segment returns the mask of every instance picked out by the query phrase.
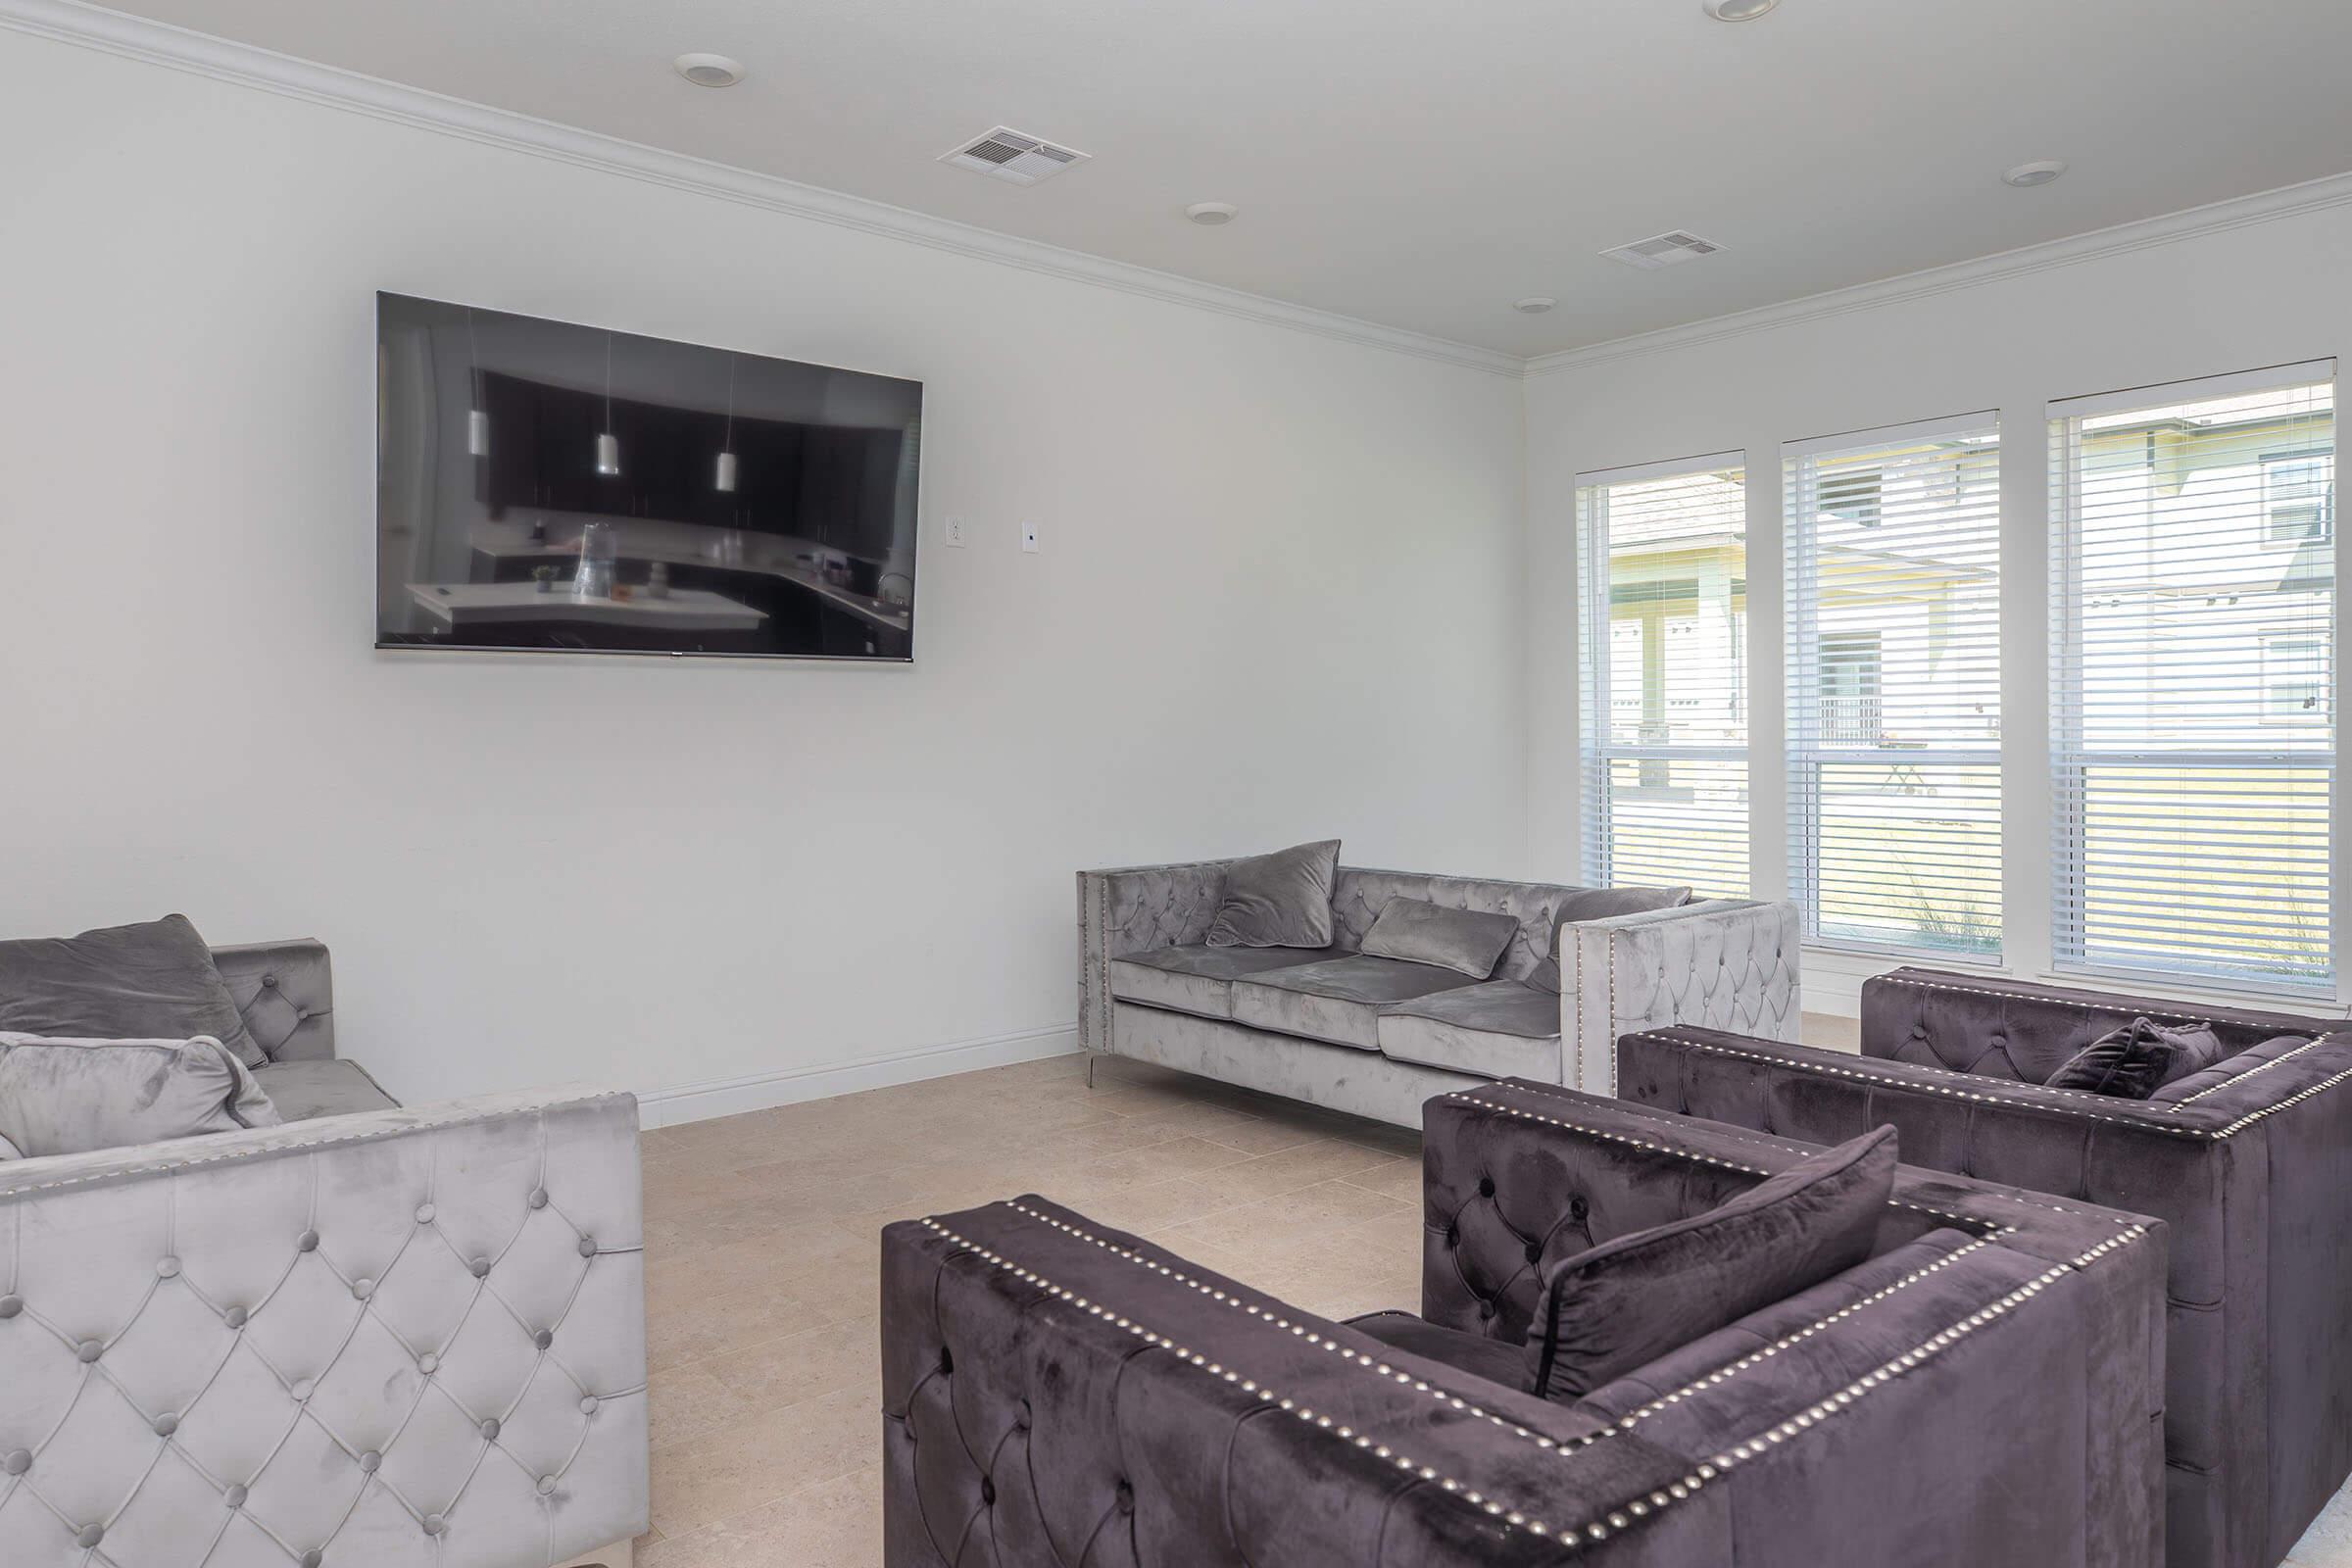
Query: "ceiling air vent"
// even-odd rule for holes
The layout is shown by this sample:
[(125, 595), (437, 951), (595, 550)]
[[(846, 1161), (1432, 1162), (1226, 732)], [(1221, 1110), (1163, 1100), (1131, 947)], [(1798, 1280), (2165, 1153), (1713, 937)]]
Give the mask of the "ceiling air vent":
[(1640, 269), (1652, 270), (1714, 254), (1723, 247), (1686, 231), (1671, 231), (1601, 252), (1603, 256)]
[(1088, 159), (1089, 155), (1001, 126), (975, 140), (951, 150), (940, 161), (1020, 185), (1032, 185)]

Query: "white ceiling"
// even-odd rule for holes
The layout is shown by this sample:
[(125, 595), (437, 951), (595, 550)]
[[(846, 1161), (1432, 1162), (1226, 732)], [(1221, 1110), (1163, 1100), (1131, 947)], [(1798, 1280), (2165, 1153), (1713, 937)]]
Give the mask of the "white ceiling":
[[(1569, 348), (2089, 230), (2352, 169), (2352, 5), (2307, 0), (1794, 0), (1755, 23), (1714, 23), (1693, 0), (115, 0), (118, 9), (377, 76), (1325, 310), (1524, 356)], [(1095, 160), (1037, 187), (1021, 188), (939, 164), (937, 155), (1000, 122), (1079, 148)], [(1677, 226), (1725, 245), (1721, 256), (1645, 273), (1595, 252)], [(750, 67), (746, 82), (719, 92), (687, 85), (667, 64), (688, 49), (732, 54)], [(2069, 160), (2067, 177), (2037, 190), (2002, 186), (2000, 171), (2041, 157)], [(1202, 199), (1239, 204), (1232, 225), (1198, 228), (1180, 210)], [(1559, 297), (1549, 316), (1520, 317), (1510, 302), (1533, 293)]]

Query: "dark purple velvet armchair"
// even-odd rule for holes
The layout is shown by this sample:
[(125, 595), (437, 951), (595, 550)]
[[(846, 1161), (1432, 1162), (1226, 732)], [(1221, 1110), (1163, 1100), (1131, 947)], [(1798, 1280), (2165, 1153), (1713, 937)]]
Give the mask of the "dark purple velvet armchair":
[[(1438, 1568), (1575, 1562), (1664, 1568), (1738, 1561), (1744, 1568), (2020, 1563), (2144, 1568), (2161, 1560), (2162, 1225), (1905, 1168), (1872, 1257), (1854, 1269), (1688, 1345), (1573, 1403), (1555, 1403), (1328, 1322), (1038, 1197), (893, 1226), (884, 1231), (882, 1300), (886, 1564), (897, 1568)], [(1511, 1082), (1443, 1097), (1427, 1106), (1425, 1312), (1432, 1326), (1494, 1342), (1498, 1372), (1529, 1324), (1538, 1266), (1615, 1235), (1706, 1208), (1810, 1152), (1803, 1147), (1535, 1084)]]
[[(2169, 1559), (2175, 1568), (2267, 1568), (2280, 1561), (2352, 1470), (2352, 1027), (2341, 1020), (2177, 1004), (1909, 968), (1868, 982), (1863, 992), (1862, 1057), (1708, 1031), (1674, 1029), (1624, 1036), (1618, 1044), (1618, 1093), (1625, 1101), (1825, 1145), (1885, 1122), (1899, 1127), (1903, 1161), (2160, 1218), (2171, 1227), (2166, 1440)], [(2135, 1101), (2042, 1086), (2081, 1046), (2136, 1017), (2210, 1023), (2228, 1052), (2220, 1064)]]

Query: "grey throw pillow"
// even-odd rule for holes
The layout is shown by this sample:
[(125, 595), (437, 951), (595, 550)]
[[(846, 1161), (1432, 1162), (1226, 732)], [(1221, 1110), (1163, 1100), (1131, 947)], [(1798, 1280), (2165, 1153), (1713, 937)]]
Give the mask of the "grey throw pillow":
[(175, 913), (155, 921), (86, 931), (75, 937), (0, 941), (0, 1030), (77, 1039), (188, 1039), (207, 1035), (224, 1044), (247, 1067), (263, 1065), (268, 1058), (246, 1026), (203, 938), (185, 916)]
[(1332, 903), (1340, 840), (1304, 844), (1268, 855), (1236, 860), (1227, 867), (1223, 901), (1205, 939), (1210, 947), (1291, 947), (1318, 949), (1330, 946), (1335, 936)]
[(93, 1040), (0, 1032), (0, 1138), (25, 1158), (133, 1146), (279, 1123), (280, 1118), (250, 1070), (217, 1039)]
[(1490, 977), (1519, 927), (1519, 920), (1508, 914), (1444, 907), (1429, 902), (1398, 897), (1390, 900), (1362, 941), (1362, 954), (1449, 968), (1482, 980)]
[(1567, 893), (1553, 911), (1551, 955), (1528, 976), (1528, 985), (1558, 994), (1563, 988), (1561, 967), (1562, 926), (1579, 922), (1679, 907), (1691, 901), (1692, 888), (1689, 886), (1574, 889)]
[(1870, 1255), (1891, 1191), (1898, 1155), (1895, 1127), (1886, 1127), (1816, 1153), (1708, 1211), (1616, 1238), (1557, 1263), (1547, 1272), (1526, 1348), (1531, 1392), (1565, 1404), (1707, 1334), (1858, 1265)]

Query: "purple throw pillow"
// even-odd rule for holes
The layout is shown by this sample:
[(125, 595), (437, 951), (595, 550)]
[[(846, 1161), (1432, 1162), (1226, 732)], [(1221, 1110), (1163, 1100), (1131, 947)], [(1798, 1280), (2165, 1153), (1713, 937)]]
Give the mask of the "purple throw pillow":
[(1896, 1128), (1885, 1127), (1810, 1156), (1708, 1211), (1619, 1237), (1557, 1263), (1548, 1270), (1525, 1350), (1533, 1394), (1565, 1403), (1764, 1307), (1850, 1269), (1869, 1257), (1891, 1192), (1898, 1155)]
[(2226, 1053), (2211, 1026), (2191, 1023), (2170, 1028), (2141, 1016), (2096, 1040), (2070, 1058), (2045, 1081), (2045, 1086), (2144, 1101), (2164, 1086), (2217, 1064)]

